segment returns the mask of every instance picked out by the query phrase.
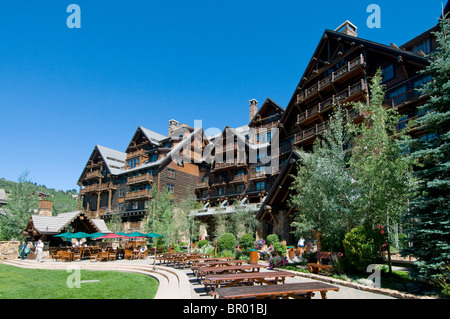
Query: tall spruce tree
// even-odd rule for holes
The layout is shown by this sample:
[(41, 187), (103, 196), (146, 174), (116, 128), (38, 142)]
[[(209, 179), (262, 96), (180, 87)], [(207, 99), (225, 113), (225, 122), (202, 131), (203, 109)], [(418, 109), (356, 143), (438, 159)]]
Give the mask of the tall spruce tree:
[(431, 62), (423, 73), (431, 76), (432, 80), (422, 87), (422, 92), (430, 95), (427, 103), (420, 108), (423, 114), (421, 123), (426, 131), (426, 135), (413, 140), (411, 146), (411, 156), (421, 161), (421, 165), (414, 171), (418, 180), (417, 195), (411, 202), (409, 216), (412, 225), (408, 231), (412, 246), (404, 250), (404, 254), (409, 254), (417, 257), (416, 265), (419, 271), (419, 278), (429, 282), (440, 282), (450, 279), (450, 212), (449, 208), (450, 198), (450, 131), (450, 27), (449, 21), (446, 16), (440, 20), (440, 28), (435, 34), (438, 45), (437, 50), (430, 54)]

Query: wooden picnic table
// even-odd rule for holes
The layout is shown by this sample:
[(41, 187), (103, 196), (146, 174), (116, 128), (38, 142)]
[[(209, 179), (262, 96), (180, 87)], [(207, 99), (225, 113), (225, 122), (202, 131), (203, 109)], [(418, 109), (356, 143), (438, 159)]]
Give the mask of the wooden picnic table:
[(244, 282), (248, 285), (254, 285), (255, 283), (266, 284), (277, 284), (279, 281), (284, 284), (286, 277), (294, 277), (294, 274), (289, 272), (283, 271), (265, 271), (261, 272), (244, 273), (222, 274), (218, 274), (206, 275), (203, 281), (203, 285), (212, 287), (213, 285), (216, 290), (222, 283), (226, 287), (231, 287), (239, 284)]
[(197, 278), (199, 279), (204, 276), (212, 274), (233, 273), (237, 273), (241, 272), (244, 273), (258, 272), (262, 268), (266, 268), (266, 266), (265, 265), (253, 264), (248, 264), (244, 265), (235, 265), (223, 266), (203, 267), (199, 268), (197, 274)]
[(275, 285), (245, 286), (222, 288), (217, 288), (215, 291), (220, 298), (230, 299), (247, 298), (274, 298), (279, 297), (283, 298), (310, 299), (314, 294), (314, 292), (320, 292), (322, 299), (326, 299), (326, 293), (329, 291), (339, 291), (338, 287), (326, 283), (318, 282), (307, 282), (305, 283), (295, 283)]
[(238, 260), (234, 259), (232, 260), (212, 261), (200, 262), (192, 263), (191, 268), (193, 271), (197, 276), (198, 278), (198, 270), (204, 267), (219, 267), (237, 265), (241, 265), (247, 262), (246, 260)]

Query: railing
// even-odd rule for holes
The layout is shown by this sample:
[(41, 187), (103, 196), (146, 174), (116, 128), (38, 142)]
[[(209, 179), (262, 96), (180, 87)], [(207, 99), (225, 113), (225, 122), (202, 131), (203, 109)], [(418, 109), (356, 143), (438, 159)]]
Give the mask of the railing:
[(130, 185), (145, 182), (153, 182), (153, 175), (149, 173), (147, 173), (145, 174), (138, 175), (136, 176), (128, 177), (127, 181), (127, 185)]
[(345, 75), (351, 73), (351, 72), (364, 64), (364, 58), (362, 54), (346, 64), (323, 79), (318, 81), (318, 82), (309, 88), (297, 94), (297, 103), (301, 103), (305, 99), (320, 91), (322, 89), (341, 78)]
[(143, 190), (134, 191), (130, 192), (126, 192), (126, 198), (124, 199), (128, 200), (140, 198), (147, 198), (151, 197), (151, 190), (147, 189), (143, 189)]
[(341, 102), (361, 92), (365, 91), (366, 87), (366, 83), (362, 78), (360, 81), (346, 88), (330, 98), (307, 110), (297, 115), (297, 125), (299, 125), (306, 120), (312, 118), (317, 114), (326, 111), (332, 107), (334, 103)]
[(102, 178), (103, 176), (101, 172), (102, 171), (96, 170), (95, 171), (87, 172), (86, 175), (86, 179), (98, 178)]
[(231, 182), (229, 183), (243, 183), (241, 182), (246, 183), (247, 181), (247, 175), (242, 174), (240, 175), (234, 175), (233, 179), (229, 181)]
[(147, 151), (143, 149), (139, 149), (139, 150), (133, 152), (127, 153), (126, 159), (128, 160), (129, 159), (141, 156), (146, 156), (146, 153)]
[(234, 161), (230, 162), (225, 162), (219, 163), (221, 162), (215, 162), (215, 166), (213, 170), (217, 170), (224, 169), (228, 168), (241, 166), (245, 166), (247, 164), (244, 162), (239, 162), (235, 159)]
[(264, 171), (259, 171), (250, 173), (250, 179), (253, 180), (262, 179), (266, 178), (266, 172)]
[(196, 188), (208, 188), (209, 186), (209, 181), (207, 180), (205, 181), (201, 181), (197, 182), (197, 184)]
[(90, 192), (94, 192), (107, 190), (112, 189), (117, 189), (117, 185), (110, 182), (108, 183), (94, 184), (85, 186), (81, 191), (82, 194)]

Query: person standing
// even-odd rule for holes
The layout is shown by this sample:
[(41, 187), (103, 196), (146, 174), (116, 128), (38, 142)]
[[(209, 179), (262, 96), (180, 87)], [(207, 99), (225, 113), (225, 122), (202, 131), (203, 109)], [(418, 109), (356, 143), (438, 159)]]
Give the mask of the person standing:
[(301, 256), (302, 256), (304, 249), (305, 243), (305, 239), (302, 237), (301, 237), (298, 242), (298, 247), (300, 255)]
[(37, 257), (36, 255), (36, 260), (38, 263), (42, 262), (42, 254), (44, 246), (44, 245), (41, 240), (38, 240), (38, 242), (36, 247)]
[(25, 242), (22, 242), (22, 244), (20, 250), (20, 257), (23, 261), (25, 258), (25, 252), (26, 246)]

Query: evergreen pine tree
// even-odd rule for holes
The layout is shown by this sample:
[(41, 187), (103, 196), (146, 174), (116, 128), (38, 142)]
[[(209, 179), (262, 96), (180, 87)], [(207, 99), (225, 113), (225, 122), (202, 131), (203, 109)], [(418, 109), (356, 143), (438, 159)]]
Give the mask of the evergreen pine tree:
[(421, 165), (416, 169), (415, 174), (418, 181), (417, 194), (411, 202), (409, 217), (412, 225), (408, 231), (411, 242), (410, 247), (403, 252), (417, 257), (416, 265), (419, 272), (419, 278), (429, 282), (444, 282), (450, 278), (450, 212), (449, 208), (450, 198), (450, 131), (450, 25), (447, 17), (440, 20), (440, 29), (435, 34), (438, 45), (437, 50), (430, 55), (431, 61), (430, 65), (422, 73), (432, 76), (432, 80), (422, 87), (422, 92), (429, 95), (429, 101), (420, 108), (423, 115), (421, 123), (426, 131), (426, 135), (413, 140), (411, 156), (421, 161)]

